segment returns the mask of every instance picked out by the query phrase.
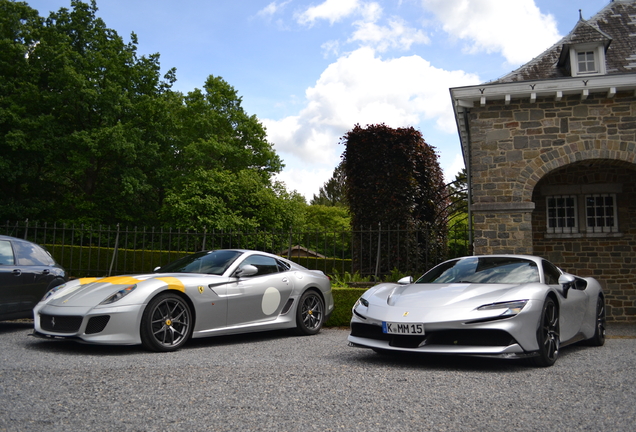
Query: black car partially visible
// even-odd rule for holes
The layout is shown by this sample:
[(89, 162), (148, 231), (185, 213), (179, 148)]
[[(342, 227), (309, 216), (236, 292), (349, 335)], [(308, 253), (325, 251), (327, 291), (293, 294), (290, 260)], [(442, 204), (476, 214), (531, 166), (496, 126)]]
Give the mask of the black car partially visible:
[(49, 252), (41, 246), (31, 242), (13, 237), (0, 235), (0, 320), (8, 320), (24, 318), (33, 318), (33, 308), (50, 289), (66, 282), (68, 277), (64, 268), (57, 264)]

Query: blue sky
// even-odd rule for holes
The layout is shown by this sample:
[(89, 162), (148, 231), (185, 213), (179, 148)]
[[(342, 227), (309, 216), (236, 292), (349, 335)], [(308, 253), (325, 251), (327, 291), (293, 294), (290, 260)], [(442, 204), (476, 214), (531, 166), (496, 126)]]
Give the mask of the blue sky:
[[(220, 76), (236, 89), (248, 114), (257, 116), (268, 130), (268, 138), (287, 166), (278, 177), (291, 190), (297, 190), (309, 200), (331, 176), (344, 149), (339, 139), (355, 125), (384, 123), (392, 127), (412, 126), (421, 131), (426, 141), (436, 148), (447, 181), (452, 181), (463, 165), (448, 89), (497, 79), (540, 54), (572, 29), (579, 18), (579, 8), (585, 20), (609, 4), (609, 0), (192, 0), (97, 0), (98, 16), (128, 42), (132, 31), (138, 35), (138, 55), (159, 53), (162, 70), (177, 68), (177, 81), (174, 88), (184, 93), (202, 87), (208, 75)], [(26, 0), (42, 17), (62, 7), (70, 8), (70, 0)]]

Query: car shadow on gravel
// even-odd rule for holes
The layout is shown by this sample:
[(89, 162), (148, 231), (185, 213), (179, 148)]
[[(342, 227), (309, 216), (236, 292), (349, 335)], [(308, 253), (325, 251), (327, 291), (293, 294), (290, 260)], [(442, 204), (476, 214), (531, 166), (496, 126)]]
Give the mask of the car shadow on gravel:
[[(348, 358), (359, 365), (363, 364), (367, 367), (372, 366), (383, 367), (395, 367), (420, 369), (440, 371), (449, 371), (447, 370), (474, 372), (490, 372), (494, 373), (507, 372), (526, 372), (529, 368), (537, 369), (529, 359), (509, 359), (452, 355), (390, 352), (380, 353), (364, 349), (358, 349), (361, 354), (354, 359)], [(561, 349), (557, 363), (567, 361), (567, 357), (587, 347), (572, 345)]]
[(267, 342), (275, 340), (297, 337), (291, 330), (270, 330), (272, 331), (256, 332), (232, 335), (216, 336), (194, 339), (190, 339), (186, 345), (181, 349), (195, 349), (225, 346), (229, 346), (241, 344), (247, 344), (263, 342)]
[[(63, 354), (96, 355), (105, 356), (119, 356), (144, 354), (153, 355), (161, 355), (166, 353), (148, 351), (140, 345), (98, 345), (81, 343), (74, 340), (56, 339), (50, 340), (29, 336), (29, 343), (27, 349), (39, 350), (45, 352)], [(217, 336), (195, 339), (191, 339), (181, 348), (177, 351), (186, 351), (194, 349), (207, 349), (213, 347), (238, 345), (272, 341), (278, 339), (291, 337), (295, 336), (288, 330), (275, 330), (255, 333), (221, 336)], [(32, 329), (33, 325), (29, 326), (16, 327), (20, 330)]]

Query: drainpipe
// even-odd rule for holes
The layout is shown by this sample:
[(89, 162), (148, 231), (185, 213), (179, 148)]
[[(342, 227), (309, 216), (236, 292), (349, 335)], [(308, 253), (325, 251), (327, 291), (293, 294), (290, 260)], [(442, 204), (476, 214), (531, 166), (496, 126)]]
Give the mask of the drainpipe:
[(467, 189), (468, 219), (469, 253), (474, 256), (473, 237), (472, 205), (472, 187), (471, 164), (471, 140), (468, 113), (469, 115), (469, 108), (463, 108), (463, 115), (466, 134), (466, 155), (467, 159), (466, 161)]

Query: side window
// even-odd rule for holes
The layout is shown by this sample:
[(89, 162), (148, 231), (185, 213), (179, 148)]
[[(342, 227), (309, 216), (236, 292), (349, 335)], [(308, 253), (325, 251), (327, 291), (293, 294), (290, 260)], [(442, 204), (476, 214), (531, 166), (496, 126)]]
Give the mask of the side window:
[(13, 250), (9, 241), (0, 240), (0, 265), (14, 265), (14, 259)]
[(17, 260), (19, 265), (53, 265), (53, 260), (49, 253), (39, 246), (28, 242), (16, 241), (14, 243)]
[(279, 272), (282, 272), (289, 271), (291, 267), (286, 263), (282, 261), (278, 260), (277, 259), (278, 269), (279, 267)]
[(558, 285), (558, 280), (561, 274), (557, 267), (549, 262), (544, 260), (542, 263), (543, 271), (544, 273), (545, 283), (549, 285)]
[(258, 269), (258, 273), (253, 276), (261, 276), (266, 274), (279, 273), (279, 265), (277, 260), (273, 258), (260, 255), (252, 255), (244, 260), (240, 265), (239, 268), (249, 264), (254, 266)]

